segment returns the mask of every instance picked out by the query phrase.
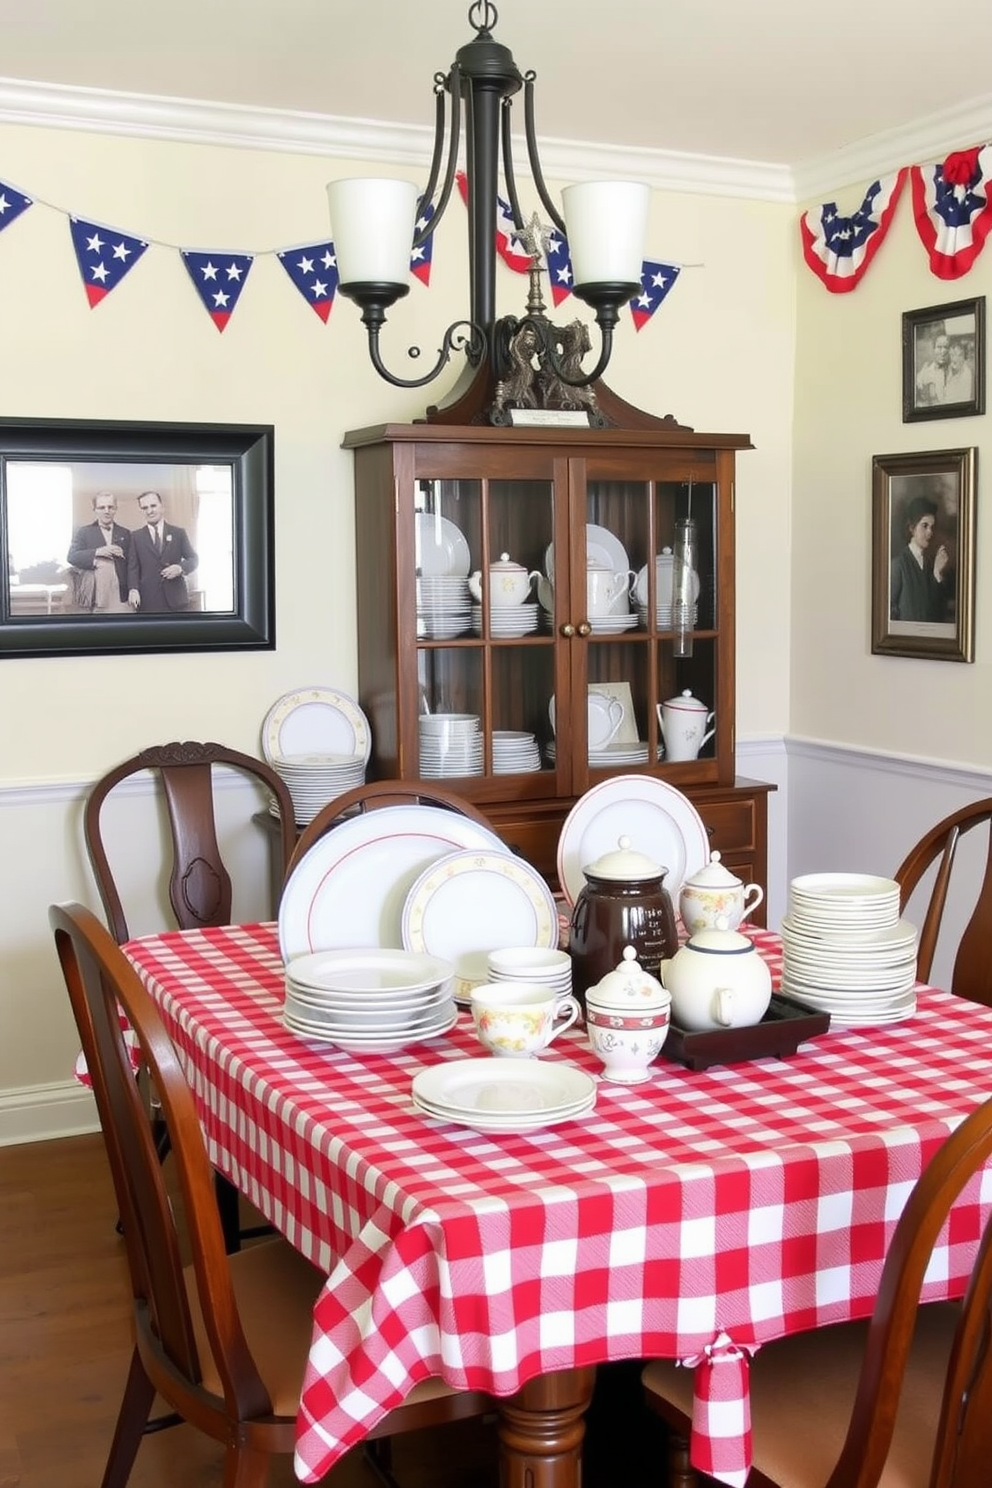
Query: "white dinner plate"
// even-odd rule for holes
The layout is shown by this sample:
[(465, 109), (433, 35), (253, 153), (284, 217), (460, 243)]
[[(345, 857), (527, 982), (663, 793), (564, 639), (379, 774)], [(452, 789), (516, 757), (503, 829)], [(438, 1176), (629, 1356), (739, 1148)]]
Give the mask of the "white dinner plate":
[(262, 726), (262, 752), (269, 763), (287, 756), (332, 755), (358, 757), (367, 764), (371, 751), (371, 730), (366, 716), (353, 697), (337, 689), (316, 686), (298, 689), (284, 695), (269, 709)]
[[(616, 572), (625, 572), (631, 569), (626, 549), (618, 537), (608, 529), (598, 524), (588, 523), (586, 527), (586, 557), (587, 565), (591, 564), (611, 569)], [(545, 571), (547, 578), (554, 580), (554, 544), (550, 543), (545, 552)]]
[(390, 1054), (409, 1046), (442, 1036), (457, 1022), (458, 1011), (455, 1007), (441, 1025), (429, 1031), (425, 1030), (403, 1034), (388, 1033), (381, 1036), (361, 1035), (352, 1036), (342, 1033), (336, 1033), (332, 1036), (320, 1029), (298, 1024), (284, 1013), (283, 1018), (285, 1026), (291, 1031), (311, 1042), (319, 1042), (329, 1044), (348, 1052)]
[(402, 913), (402, 940), (407, 949), (440, 957), (455, 965), (455, 996), (464, 997), (472, 986), (488, 981), (488, 952), (513, 946), (555, 949), (559, 942), (558, 910), (552, 893), (540, 875), (522, 859), (509, 853), (471, 849), (450, 854), (431, 865), (411, 888)]
[(322, 950), (402, 946), (403, 906), (414, 882), (437, 859), (459, 849), (476, 848), (510, 855), (510, 850), (493, 831), (452, 810), (424, 805), (382, 807), (342, 821), (316, 842), (295, 867), (286, 884), (279, 909), (278, 926), (282, 960)]
[(558, 844), (557, 863), (559, 882), (569, 906), (573, 905), (586, 880), (582, 869), (607, 852), (616, 850), (621, 836), (629, 837), (631, 846), (668, 870), (662, 884), (676, 904), (683, 882), (704, 867), (709, 858), (709, 840), (705, 826), (691, 802), (677, 789), (654, 777), (630, 774), (607, 780), (587, 791), (575, 804), (564, 821)]
[(287, 979), (301, 986), (338, 995), (385, 998), (418, 992), (438, 986), (452, 976), (453, 969), (450, 963), (433, 956), (413, 953), (399, 949), (362, 949), (349, 948), (342, 950), (323, 950), (315, 954), (296, 956), (287, 967)]
[(514, 1116), (503, 1118), (485, 1113), (466, 1113), (449, 1111), (441, 1108), (436, 1109), (414, 1096), (412, 1102), (415, 1110), (432, 1119), (467, 1128), (485, 1135), (524, 1135), (575, 1120), (595, 1107), (595, 1092), (583, 1102), (571, 1108), (557, 1111), (552, 1114), (543, 1113), (533, 1116)]
[(412, 1095), (437, 1112), (488, 1115), (499, 1120), (513, 1116), (530, 1117), (583, 1108), (591, 1096), (595, 1100), (596, 1082), (590, 1074), (565, 1064), (489, 1057), (448, 1061), (420, 1070), (412, 1081)]
[(417, 569), (421, 575), (467, 577), (470, 571), (471, 562), (469, 545), (460, 528), (452, 521), (438, 514), (418, 512), (416, 516), (415, 541), (415, 558)]

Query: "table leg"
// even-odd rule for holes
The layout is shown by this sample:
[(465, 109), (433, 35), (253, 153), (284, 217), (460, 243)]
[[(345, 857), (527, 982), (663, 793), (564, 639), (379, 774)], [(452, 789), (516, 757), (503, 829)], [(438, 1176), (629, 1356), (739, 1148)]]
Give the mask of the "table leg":
[(499, 1406), (500, 1488), (581, 1488), (581, 1452), (585, 1429), (584, 1417), (591, 1400), (596, 1372), (593, 1367), (556, 1372), (536, 1377), (513, 1396), (501, 1401)]

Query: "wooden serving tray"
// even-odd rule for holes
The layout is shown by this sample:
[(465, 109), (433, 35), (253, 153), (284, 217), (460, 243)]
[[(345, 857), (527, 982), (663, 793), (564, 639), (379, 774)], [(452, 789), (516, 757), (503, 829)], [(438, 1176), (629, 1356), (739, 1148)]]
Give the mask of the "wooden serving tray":
[(730, 1064), (768, 1056), (782, 1058), (795, 1053), (802, 1042), (826, 1031), (830, 1025), (830, 1014), (809, 1009), (780, 994), (773, 994), (768, 1010), (758, 1024), (742, 1028), (690, 1031), (671, 1023), (660, 1056), (685, 1065), (692, 1070), (702, 1070), (716, 1064)]

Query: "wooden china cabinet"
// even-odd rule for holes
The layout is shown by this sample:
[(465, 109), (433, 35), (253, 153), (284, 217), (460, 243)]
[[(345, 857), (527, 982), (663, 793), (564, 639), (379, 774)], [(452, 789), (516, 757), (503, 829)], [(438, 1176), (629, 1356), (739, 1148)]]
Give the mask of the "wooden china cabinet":
[[(464, 795), (484, 811), (500, 835), (556, 886), (556, 849), (562, 822), (577, 798), (601, 780), (626, 772), (657, 775), (691, 798), (726, 864), (746, 881), (766, 882), (766, 784), (735, 779), (734, 452), (751, 447), (748, 436), (701, 434), (616, 401), (628, 427), (508, 427), (432, 422), (375, 427), (345, 436), (355, 458), (359, 698), (374, 733), (369, 778), (421, 779), (420, 715), (457, 712), (481, 719), (481, 773), (445, 777), (438, 782)], [(460, 584), (420, 586), (418, 574), (446, 579), (486, 570), (504, 555), (531, 572), (553, 570), (553, 616), (540, 606), (536, 631), (506, 636), (506, 612), (497, 610), (494, 624), (484, 581), (481, 617), (468, 622)], [(672, 548), (679, 518), (695, 519), (699, 584), (690, 655), (675, 656), (675, 638), (658, 587), (666, 571), (653, 560)], [(688, 689), (715, 714), (715, 732), (697, 759), (679, 764), (659, 759), (661, 740), (657, 705)], [(587, 614), (587, 560), (626, 568), (647, 609), (604, 627)], [(505, 774), (494, 768), (493, 732), (516, 731), (535, 735), (541, 751), (541, 769)], [(626, 706), (615, 749), (588, 736), (600, 718), (589, 698), (602, 688)], [(646, 758), (627, 763), (635, 740)]]

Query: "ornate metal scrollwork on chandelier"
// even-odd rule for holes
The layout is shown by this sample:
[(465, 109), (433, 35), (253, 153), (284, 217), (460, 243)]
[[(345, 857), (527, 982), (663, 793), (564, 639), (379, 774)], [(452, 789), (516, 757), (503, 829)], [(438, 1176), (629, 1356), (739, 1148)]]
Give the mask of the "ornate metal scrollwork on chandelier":
[[(545, 184), (534, 127), (534, 73), (521, 74), (509, 50), (491, 36), (498, 17), (491, 0), (475, 0), (467, 15), (476, 36), (459, 50), (448, 74), (435, 74), (435, 138), (428, 181), (422, 194), (408, 181), (353, 177), (329, 183), (328, 192), (341, 292), (360, 306), (372, 363), (381, 377), (395, 387), (418, 388), (434, 381), (456, 352), (464, 352), (471, 366), (481, 369), (486, 360), (495, 392), (490, 414), (494, 423), (508, 422), (507, 410), (514, 407), (585, 408), (596, 414), (592, 385), (607, 369), (620, 310), (639, 290), (649, 192), (643, 184), (618, 181), (576, 184), (563, 189), (563, 214), (558, 211)], [(380, 333), (390, 307), (408, 292), (410, 255), (436, 229), (451, 199), (461, 145), (463, 104), (469, 238), (470, 314), (447, 328), (434, 365), (422, 375), (404, 379), (387, 369), (380, 350)], [(593, 308), (602, 343), (593, 369), (584, 372), (581, 360), (591, 349), (588, 327), (580, 319), (561, 329), (546, 317), (540, 286), (541, 258), (555, 229), (567, 238), (573, 269), (572, 292)], [(498, 185), (500, 161), (517, 238), (531, 257), (530, 286), (525, 316), (495, 318), (495, 280)], [(544, 226), (535, 213), (525, 225), (518, 198), (511, 149), (511, 101), (523, 87), (526, 145), (531, 176), (550, 226)], [(408, 355), (418, 359), (421, 350), (412, 346)]]

